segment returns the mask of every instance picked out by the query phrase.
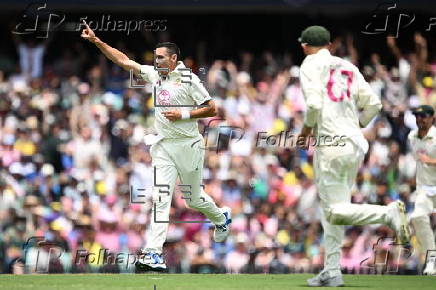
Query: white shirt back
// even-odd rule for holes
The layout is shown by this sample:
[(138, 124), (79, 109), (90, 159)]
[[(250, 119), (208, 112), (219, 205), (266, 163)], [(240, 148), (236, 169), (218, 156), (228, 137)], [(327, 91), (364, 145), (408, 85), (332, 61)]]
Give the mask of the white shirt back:
[(356, 136), (363, 137), (359, 124), (365, 126), (371, 121), (381, 108), (381, 103), (379, 97), (374, 94), (369, 84), (366, 82), (356, 66), (345, 60), (331, 55), (327, 49), (322, 49), (315, 54), (308, 55), (305, 59), (301, 67), (300, 74), (300, 79), (307, 106), (305, 118), (305, 124), (310, 127), (315, 127), (315, 136), (347, 136), (344, 138), (352, 138)]

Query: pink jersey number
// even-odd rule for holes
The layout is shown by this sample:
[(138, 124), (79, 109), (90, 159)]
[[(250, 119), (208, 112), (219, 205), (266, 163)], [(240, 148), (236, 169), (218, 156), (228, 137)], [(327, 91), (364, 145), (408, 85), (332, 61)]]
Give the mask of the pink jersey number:
[[(340, 97), (336, 97), (334, 94), (332, 89), (335, 84), (334, 76), (336, 71), (336, 69), (331, 69), (330, 72), (330, 76), (327, 85), (327, 89), (328, 95), (331, 100), (335, 102), (339, 102), (343, 101), (345, 97), (344, 91), (342, 88)], [(348, 99), (350, 99), (351, 95), (350, 89), (353, 79), (353, 73), (352, 71), (344, 70), (340, 70), (341, 77), (342, 76), (348, 77), (347, 78), (347, 87), (346, 94)]]

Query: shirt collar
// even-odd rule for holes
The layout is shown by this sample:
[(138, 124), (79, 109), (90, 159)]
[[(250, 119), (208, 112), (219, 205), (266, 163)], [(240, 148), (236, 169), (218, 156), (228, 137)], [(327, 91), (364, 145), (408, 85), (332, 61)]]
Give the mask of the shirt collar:
[(329, 56), (331, 55), (328, 49), (324, 48), (321, 49), (317, 52), (313, 54), (308, 55), (305, 60), (309, 60), (315, 57), (322, 56)]
[[(429, 139), (433, 139), (433, 137), (436, 137), (436, 127), (432, 125), (426, 135), (422, 138), (419, 140)], [(418, 132), (418, 130), (416, 130), (415, 136), (418, 140), (419, 139)]]
[[(169, 73), (169, 75), (173, 76), (171, 75), (177, 76), (181, 75), (184, 71), (183, 69), (185, 69), (186, 68), (183, 62), (182, 61), (178, 61), (176, 66), (174, 70)], [(182, 70), (180, 70), (181, 68)]]
[(182, 70), (185, 69), (187, 69), (182, 61), (178, 61), (176, 66), (174, 70), (170, 72), (169, 72), (167, 76), (161, 76), (161, 79), (164, 79), (169, 78), (167, 79), (172, 79), (176, 78), (181, 77), (182, 74), (187, 74), (186, 70)]
[(327, 48), (323, 48), (319, 50), (316, 54), (323, 55), (330, 55), (330, 53), (328, 49)]

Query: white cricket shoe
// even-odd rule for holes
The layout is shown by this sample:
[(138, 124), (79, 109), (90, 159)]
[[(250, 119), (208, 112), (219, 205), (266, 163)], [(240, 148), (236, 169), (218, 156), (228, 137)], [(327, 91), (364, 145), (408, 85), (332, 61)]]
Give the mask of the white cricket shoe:
[(405, 206), (403, 202), (398, 200), (393, 202), (388, 205), (388, 225), (396, 232), (397, 238), (397, 242), (403, 245), (409, 244), (410, 240), (410, 234), (406, 216)]
[(427, 261), (425, 268), (423, 272), (424, 275), (435, 276), (436, 276), (436, 256), (430, 256)]
[(307, 285), (310, 287), (340, 287), (344, 286), (344, 282), (343, 279), (342, 274), (334, 276), (329, 276), (331, 275), (327, 272), (321, 272), (316, 276), (307, 280)]
[(215, 225), (215, 228), (213, 236), (215, 242), (224, 242), (230, 233), (230, 225), (232, 221), (231, 218), (231, 209), (228, 207), (224, 207), (220, 209), (226, 218), (225, 224), (221, 225)]
[(141, 252), (138, 259), (135, 264), (136, 269), (142, 271), (157, 271), (159, 272), (166, 271), (167, 268), (163, 256), (163, 254), (161, 254), (154, 252), (141, 251)]

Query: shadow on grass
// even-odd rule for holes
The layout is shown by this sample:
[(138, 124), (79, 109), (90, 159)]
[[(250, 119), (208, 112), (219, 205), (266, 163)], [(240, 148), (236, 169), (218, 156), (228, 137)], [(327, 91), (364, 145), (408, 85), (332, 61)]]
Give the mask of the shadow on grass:
[[(361, 288), (369, 289), (373, 288), (373, 287), (365, 285), (359, 285), (345, 284), (344, 286), (338, 288)], [(327, 287), (329, 286), (321, 287), (317, 287), (309, 286), (306, 284), (304, 285), (298, 285), (298, 287), (306, 288), (327, 289), (337, 288), (339, 287)]]

